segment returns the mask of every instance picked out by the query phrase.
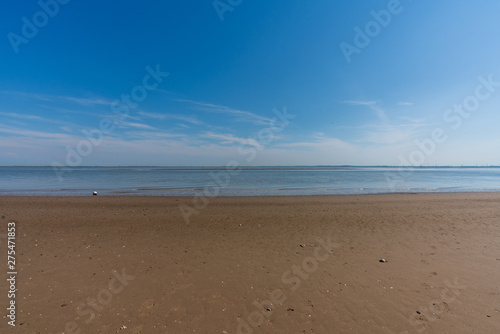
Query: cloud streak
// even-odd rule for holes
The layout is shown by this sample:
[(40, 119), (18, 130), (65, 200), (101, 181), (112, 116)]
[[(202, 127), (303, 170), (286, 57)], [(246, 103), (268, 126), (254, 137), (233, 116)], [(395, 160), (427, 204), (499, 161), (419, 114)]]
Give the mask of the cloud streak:
[(58, 100), (63, 100), (73, 102), (83, 106), (97, 105), (110, 106), (114, 103), (112, 100), (100, 97), (80, 97), (59, 95), (55, 95), (34, 93), (27, 92), (11, 91), (0, 91), (1, 94), (23, 97), (24, 98), (38, 100), (48, 102), (54, 102)]
[(35, 115), (28, 115), (16, 113), (6, 112), (0, 112), (0, 116), (15, 118), (21, 119), (32, 120), (45, 120), (45, 119), (39, 116)]
[(191, 100), (179, 99), (178, 102), (184, 102), (193, 105), (195, 109), (208, 112), (218, 113), (222, 113), (238, 117), (236, 118), (237, 121), (249, 122), (260, 125), (267, 124), (273, 120), (270, 118), (258, 115), (254, 113), (233, 108), (225, 106), (195, 101)]
[(204, 133), (199, 135), (199, 137), (210, 139), (218, 140), (219, 141), (223, 144), (232, 144), (236, 143), (242, 145), (250, 145), (256, 147), (260, 147), (261, 145), (259, 142), (253, 139), (244, 138), (240, 137), (237, 137), (231, 134), (221, 134), (210, 132), (206, 132)]
[(389, 120), (384, 109), (383, 109), (379, 106), (377, 101), (352, 100), (345, 100), (341, 102), (349, 105), (360, 106), (365, 106), (367, 107), (371, 110), (375, 112), (379, 119), (385, 122)]
[(196, 118), (197, 117), (192, 116), (190, 117), (181, 115), (165, 113), (154, 113), (148, 112), (140, 111), (136, 113), (141, 117), (159, 120), (167, 120), (172, 119), (181, 121), (195, 125), (201, 125), (204, 123)]
[(33, 138), (42, 138), (61, 139), (68, 140), (72, 137), (66, 134), (56, 133), (37, 131), (28, 130), (20, 129), (13, 129), (0, 127), (0, 133), (5, 133), (17, 136), (21, 136)]

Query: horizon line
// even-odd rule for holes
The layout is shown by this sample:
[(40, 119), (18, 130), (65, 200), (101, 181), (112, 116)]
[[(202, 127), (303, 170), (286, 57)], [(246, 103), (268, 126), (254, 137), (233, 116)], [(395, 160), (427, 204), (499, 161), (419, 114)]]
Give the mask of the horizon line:
[[(244, 168), (289, 168), (293, 167), (298, 168), (309, 168), (313, 167), (318, 168), (500, 168), (500, 165), (452, 165), (421, 165), (417, 166), (409, 165), (352, 165), (345, 164), (341, 165), (246, 165), (234, 166), (239, 169)], [(216, 168), (228, 168), (224, 165), (83, 165), (79, 166), (66, 166), (65, 168), (71, 169), (84, 168), (155, 168), (182, 169), (195, 168), (199, 169)], [(0, 168), (12, 168), (16, 167), (35, 168), (54, 168), (54, 166), (48, 165), (0, 165)]]

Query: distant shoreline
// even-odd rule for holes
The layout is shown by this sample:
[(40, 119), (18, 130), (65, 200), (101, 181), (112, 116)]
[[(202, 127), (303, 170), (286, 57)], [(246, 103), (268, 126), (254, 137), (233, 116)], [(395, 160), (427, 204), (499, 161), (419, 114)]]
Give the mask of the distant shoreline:
[[(365, 166), (351, 165), (299, 165), (295, 166), (239, 166), (238, 170), (300, 170), (305, 169), (330, 170), (341, 170), (371, 168), (412, 169), (453, 169), (462, 168), (466, 169), (475, 168), (500, 168), (500, 166), (493, 165), (489, 166), (460, 166), (448, 165), (426, 166), (404, 166), (382, 165)], [(226, 170), (225, 166), (155, 166), (79, 166), (75, 167), (67, 167), (71, 169), (100, 168), (111, 170), (142, 170), (146, 169), (151, 170)], [(52, 168), (52, 166), (0, 166), (0, 168)]]

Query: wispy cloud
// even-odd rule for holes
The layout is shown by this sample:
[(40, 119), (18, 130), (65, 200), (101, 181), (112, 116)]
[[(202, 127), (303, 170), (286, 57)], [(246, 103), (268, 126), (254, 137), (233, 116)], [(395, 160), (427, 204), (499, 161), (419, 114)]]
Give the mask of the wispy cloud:
[(186, 116), (174, 114), (162, 113), (154, 113), (148, 112), (140, 111), (136, 113), (142, 117), (160, 120), (164, 120), (173, 119), (183, 121), (192, 124), (196, 125), (200, 125), (204, 123), (202, 122), (195, 117), (191, 116)]
[(57, 96), (58, 98), (69, 101), (85, 106), (94, 105), (98, 105), (111, 106), (113, 103), (113, 101), (103, 98), (83, 98), (79, 97), (61, 96)]
[(284, 148), (307, 149), (311, 149), (318, 150), (316, 149), (329, 150), (342, 150), (353, 151), (358, 150), (356, 146), (338, 138), (325, 136), (323, 133), (318, 133), (312, 136), (311, 140), (305, 141), (299, 141), (281, 144), (279, 147)]
[(378, 102), (377, 101), (373, 101), (355, 100), (343, 100), (345, 101), (340, 101), (346, 104), (353, 105), (360, 105), (367, 106), (374, 105)]
[(430, 120), (423, 118), (416, 118), (404, 116), (398, 116), (397, 118), (398, 120), (402, 120), (410, 123), (408, 124), (401, 124), (400, 126), (410, 125), (411, 126), (417, 125), (420, 126), (428, 126), (441, 124), (438, 122), (431, 123), (427, 122)]
[(385, 122), (389, 120), (385, 111), (385, 110), (380, 107), (376, 104), (372, 104), (374, 105), (369, 105), (368, 107), (375, 112), (380, 119)]
[(210, 132), (205, 132), (205, 133), (198, 135), (203, 138), (214, 139), (219, 141), (223, 144), (231, 144), (235, 143), (243, 145), (249, 145), (257, 147), (260, 147), (261, 145), (259, 142), (253, 139), (244, 138), (240, 137), (237, 137), (231, 134), (221, 134)]
[(158, 138), (182, 138), (187, 136), (184, 134), (176, 134), (164, 132), (154, 131), (131, 131), (126, 133), (128, 137), (129, 136), (132, 136), (146, 138), (153, 139), (153, 138), (157, 139)]
[(20, 129), (16, 129), (6, 128), (0, 127), (0, 132), (2, 133), (6, 133), (18, 136), (22, 136), (34, 138), (44, 138), (59, 139), (63, 139), (67, 140), (71, 138), (69, 135), (65, 134), (57, 133), (45, 132), (28, 130)]
[(157, 129), (149, 125), (142, 123), (128, 122), (122, 121), (118, 123), (120, 124), (119, 125), (126, 127), (130, 127), (142, 129), (157, 130)]
[(54, 102), (58, 100), (63, 100), (73, 102), (83, 106), (97, 105), (110, 106), (115, 102), (107, 98), (99, 97), (84, 97), (72, 96), (56, 95), (33, 93), (28, 92), (10, 91), (0, 91), (1, 94), (23, 97), (24, 98), (38, 100), (48, 102)]
[(217, 113), (223, 113), (232, 115), (237, 117), (237, 121), (251, 122), (260, 125), (264, 124), (268, 124), (272, 121), (270, 118), (258, 115), (254, 113), (237, 109), (232, 108), (230, 107), (201, 102), (193, 101), (191, 100), (179, 99), (178, 102), (185, 102), (193, 105), (198, 110)]
[(412, 106), (415, 104), (411, 102), (398, 102), (398, 105), (405, 106)]
[(353, 100), (347, 100), (342, 102), (351, 105), (361, 106), (365, 106), (374, 111), (381, 121), (388, 122), (388, 118), (384, 109), (383, 109), (379, 106), (377, 101), (373, 101)]
[(0, 112), (0, 116), (10, 117), (14, 118), (32, 120), (43, 120), (43, 118), (39, 116), (33, 115), (28, 115), (16, 113), (6, 112)]

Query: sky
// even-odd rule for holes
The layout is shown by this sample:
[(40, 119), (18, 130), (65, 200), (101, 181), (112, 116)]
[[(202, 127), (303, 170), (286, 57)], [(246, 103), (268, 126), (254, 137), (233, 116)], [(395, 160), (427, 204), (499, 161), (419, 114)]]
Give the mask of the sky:
[(31, 0), (5, 3), (0, 18), (0, 165), (53, 166), (222, 166), (235, 161), (241, 165), (500, 165), (500, 46), (498, 42), (500, 2), (492, 0), (473, 1), (450, 1), (397, 0), (381, 1), (320, 0), (300, 1), (193, 0), (177, 1), (164, 0), (126, 1)]

